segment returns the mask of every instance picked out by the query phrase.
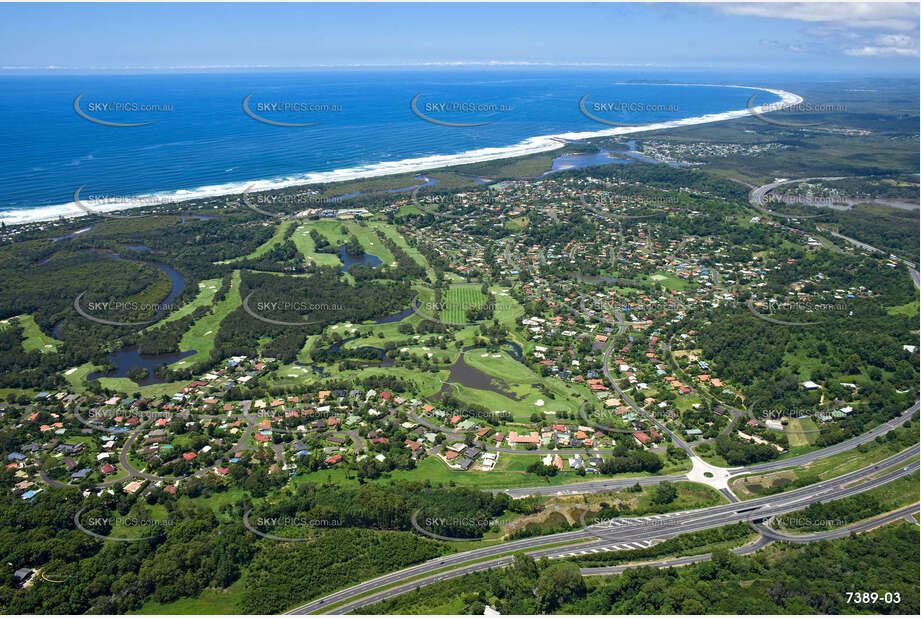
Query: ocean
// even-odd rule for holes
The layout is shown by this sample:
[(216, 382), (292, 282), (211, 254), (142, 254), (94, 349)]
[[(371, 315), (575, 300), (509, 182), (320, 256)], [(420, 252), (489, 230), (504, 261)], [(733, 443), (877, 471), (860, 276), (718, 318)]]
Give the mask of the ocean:
[(0, 219), (12, 223), (82, 214), (73, 204), (75, 190), (82, 187), (80, 197), (99, 203), (132, 203), (131, 197), (162, 201), (235, 193), (256, 182), (259, 189), (382, 175), (546, 151), (561, 147), (553, 135), (568, 139), (636, 132), (634, 125), (673, 122), (734, 112), (743, 116), (750, 97), (756, 93), (755, 106), (781, 101), (782, 92), (698, 84), (728, 83), (725, 78), (701, 76), (673, 84), (637, 82), (642, 76), (634, 72), (538, 70), (451, 70), (442, 68), (407, 70), (332, 70), (288, 73), (56, 74), (0, 75)]

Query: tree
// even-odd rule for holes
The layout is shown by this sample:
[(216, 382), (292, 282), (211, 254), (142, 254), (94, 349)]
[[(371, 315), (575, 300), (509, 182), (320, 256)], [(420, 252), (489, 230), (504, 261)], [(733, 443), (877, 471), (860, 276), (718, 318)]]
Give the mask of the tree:
[(569, 600), (585, 593), (585, 584), (581, 575), (578, 565), (571, 562), (563, 561), (552, 563), (543, 569), (537, 583), (537, 593), (539, 605), (542, 611), (551, 611), (559, 607)]
[(662, 505), (669, 504), (677, 498), (678, 493), (676, 487), (670, 482), (664, 481), (656, 487), (652, 500), (653, 504)]

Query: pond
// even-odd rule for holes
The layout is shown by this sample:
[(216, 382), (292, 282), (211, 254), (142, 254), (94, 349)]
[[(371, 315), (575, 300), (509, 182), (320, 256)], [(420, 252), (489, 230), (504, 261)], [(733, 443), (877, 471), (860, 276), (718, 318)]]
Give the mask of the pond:
[(357, 264), (363, 264), (369, 267), (375, 267), (380, 265), (384, 262), (378, 257), (371, 254), (365, 253), (360, 256), (354, 256), (347, 253), (345, 245), (340, 246), (339, 256), (344, 265), (340, 268), (341, 272), (346, 272), (353, 266)]
[(139, 367), (148, 369), (149, 373), (147, 378), (138, 384), (143, 386), (165, 382), (153, 375), (153, 370), (159, 366), (171, 364), (195, 354), (196, 350), (184, 351), (174, 353), (151, 355), (140, 354), (136, 345), (121, 350), (109, 356), (107, 360), (115, 365), (115, 370), (107, 374), (102, 372), (92, 372), (86, 379), (91, 380), (103, 377), (118, 378), (128, 377), (129, 372), (133, 369)]

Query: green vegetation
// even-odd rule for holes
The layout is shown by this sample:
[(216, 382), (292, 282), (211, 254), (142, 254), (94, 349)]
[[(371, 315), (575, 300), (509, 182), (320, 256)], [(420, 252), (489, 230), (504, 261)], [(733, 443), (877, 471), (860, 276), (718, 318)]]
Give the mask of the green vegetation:
[(864, 468), (893, 455), (918, 442), (917, 421), (912, 420), (873, 441), (851, 450), (814, 461), (806, 466), (783, 470), (761, 475), (747, 475), (732, 479), (730, 486), (736, 495), (744, 500), (778, 493), (806, 486)]
[[(364, 614), (425, 614), (447, 612), (481, 613), (487, 604), (504, 614), (555, 613), (576, 615), (631, 614), (674, 614), (819, 613), (830, 614), (866, 612), (913, 615), (918, 612), (918, 526), (901, 522), (860, 536), (806, 545), (775, 545), (750, 556), (736, 556), (724, 549), (714, 550), (711, 560), (677, 569), (661, 570), (653, 566), (632, 568), (619, 575), (602, 578), (580, 578), (576, 563), (568, 560), (536, 561), (520, 554), (509, 568), (487, 570), (439, 582), (361, 609)], [(879, 601), (863, 605), (848, 603), (848, 591), (879, 591)], [(899, 593), (899, 603), (884, 599), (882, 592)]]
[(809, 532), (825, 530), (842, 527), (910, 504), (917, 503), (919, 498), (919, 475), (917, 472), (858, 495), (825, 503), (815, 503), (804, 509), (786, 514), (772, 520), (772, 526), (783, 531)]

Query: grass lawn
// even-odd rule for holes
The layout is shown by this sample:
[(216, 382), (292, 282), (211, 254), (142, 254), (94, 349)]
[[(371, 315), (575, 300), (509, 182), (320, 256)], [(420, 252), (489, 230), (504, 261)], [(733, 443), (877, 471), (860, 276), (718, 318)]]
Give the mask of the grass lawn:
[(240, 283), (240, 271), (236, 270), (232, 274), (231, 286), (224, 299), (215, 305), (211, 312), (195, 322), (183, 336), (179, 345), (181, 350), (196, 350), (196, 354), (172, 364), (173, 369), (183, 366), (189, 366), (208, 359), (214, 346), (214, 338), (223, 319), (240, 305), (242, 301), (239, 291)]
[(643, 278), (643, 280), (652, 283), (658, 283), (668, 290), (673, 291), (678, 291), (683, 290), (690, 285), (687, 281), (667, 272), (658, 271), (658, 272)]
[(405, 238), (397, 231), (393, 225), (383, 222), (375, 221), (368, 224), (382, 237), (385, 236), (391, 240), (413, 259), (417, 264), (426, 269), (429, 279), (433, 281), (435, 278), (434, 270), (427, 261), (425, 257), (416, 249), (408, 244)]
[(349, 222), (346, 227), (350, 235), (355, 235), (364, 248), (366, 253), (374, 255), (381, 259), (384, 266), (389, 266), (394, 263), (395, 259), (392, 254), (383, 243), (373, 228), (369, 226), (364, 226), (353, 222)]
[[(488, 472), (471, 470), (467, 471), (453, 470), (438, 458), (430, 456), (419, 462), (416, 468), (408, 471), (395, 470), (382, 478), (393, 480), (429, 481), (446, 485), (453, 482), (460, 486), (481, 489), (491, 489), (513, 487), (528, 487), (546, 485), (554, 486), (594, 480), (614, 478), (639, 478), (644, 475), (630, 474), (607, 476), (592, 474), (580, 476), (568, 469), (553, 477), (542, 477), (526, 472), (527, 467), (543, 456), (522, 451), (521, 454), (500, 453), (495, 469)], [(297, 484), (305, 482), (324, 483), (328, 481), (338, 485), (358, 485), (355, 471), (351, 473), (351, 479), (346, 479), (346, 469), (340, 465), (335, 467), (293, 477), (293, 482)], [(584, 451), (571, 451), (580, 452), (585, 457)]]
[(817, 426), (810, 417), (809, 419), (791, 419), (786, 426), (789, 443), (791, 447), (807, 446), (813, 443), (819, 434)]
[[(69, 369), (64, 371), (63, 374), (72, 387), (76, 390), (81, 390), (83, 382), (84, 382), (89, 374), (102, 368), (89, 362), (88, 362), (78, 367)], [(75, 371), (71, 371), (71, 369), (75, 369)]]
[(447, 288), (442, 301), (445, 307), (441, 310), (439, 318), (443, 321), (451, 323), (464, 323), (470, 321), (467, 317), (467, 310), (483, 306), (486, 302), (486, 298), (482, 293), (478, 284), (453, 284)]
[(164, 319), (144, 328), (140, 332), (144, 332), (187, 316), (194, 312), (198, 307), (210, 305), (222, 283), (221, 279), (212, 279), (199, 282), (199, 292), (194, 300), (185, 304), (176, 311), (172, 312)]
[(897, 444), (887, 441), (880, 443), (874, 441), (866, 445), (841, 453), (814, 461), (807, 465), (774, 472), (768, 474), (740, 476), (730, 480), (730, 488), (743, 500), (776, 493), (772, 488), (792, 489), (797, 486), (796, 482), (809, 484), (840, 476), (864, 468), (895, 454), (901, 450)]
[(919, 305), (917, 300), (900, 305), (887, 308), (887, 314), (892, 315), (904, 315), (910, 317), (919, 315)]
[(348, 234), (343, 221), (325, 219), (324, 220), (312, 221), (308, 224), (311, 228), (315, 230), (329, 241), (333, 245), (337, 247), (347, 242), (348, 238)]
[(310, 223), (306, 223), (299, 226), (291, 237), (292, 241), (300, 252), (304, 255), (308, 263), (315, 263), (322, 266), (332, 266), (341, 267), (342, 264), (337, 254), (323, 253), (316, 252), (315, 245), (310, 233), (312, 227)]
[(517, 422), (528, 422), (531, 415), (536, 412), (542, 413), (549, 410), (556, 411), (567, 411), (571, 415), (576, 414), (581, 406), (581, 400), (574, 396), (551, 399), (528, 384), (520, 385), (507, 384), (509, 391), (522, 399), (517, 401), (498, 393), (469, 387), (454, 383), (459, 397), (464, 401), (482, 405), (493, 411), (507, 410)]
[(499, 320), (500, 323), (510, 326), (510, 330), (515, 331), (515, 321), (524, 314), (524, 309), (508, 292), (509, 288), (493, 287), (489, 289), (495, 298), (494, 318)]
[(536, 382), (542, 380), (531, 369), (519, 362), (514, 360), (505, 352), (489, 352), (484, 348), (477, 348), (465, 352), (464, 359), (467, 364), (488, 374), (510, 382)]
[(17, 320), (19, 324), (23, 329), (23, 339), (22, 343), (23, 347), (27, 352), (35, 350), (48, 351), (55, 351), (63, 342), (54, 339), (44, 334), (35, 322), (33, 317), (29, 314), (23, 314), (0, 322), (0, 329), (5, 328), (8, 324), (12, 324), (12, 320)]

